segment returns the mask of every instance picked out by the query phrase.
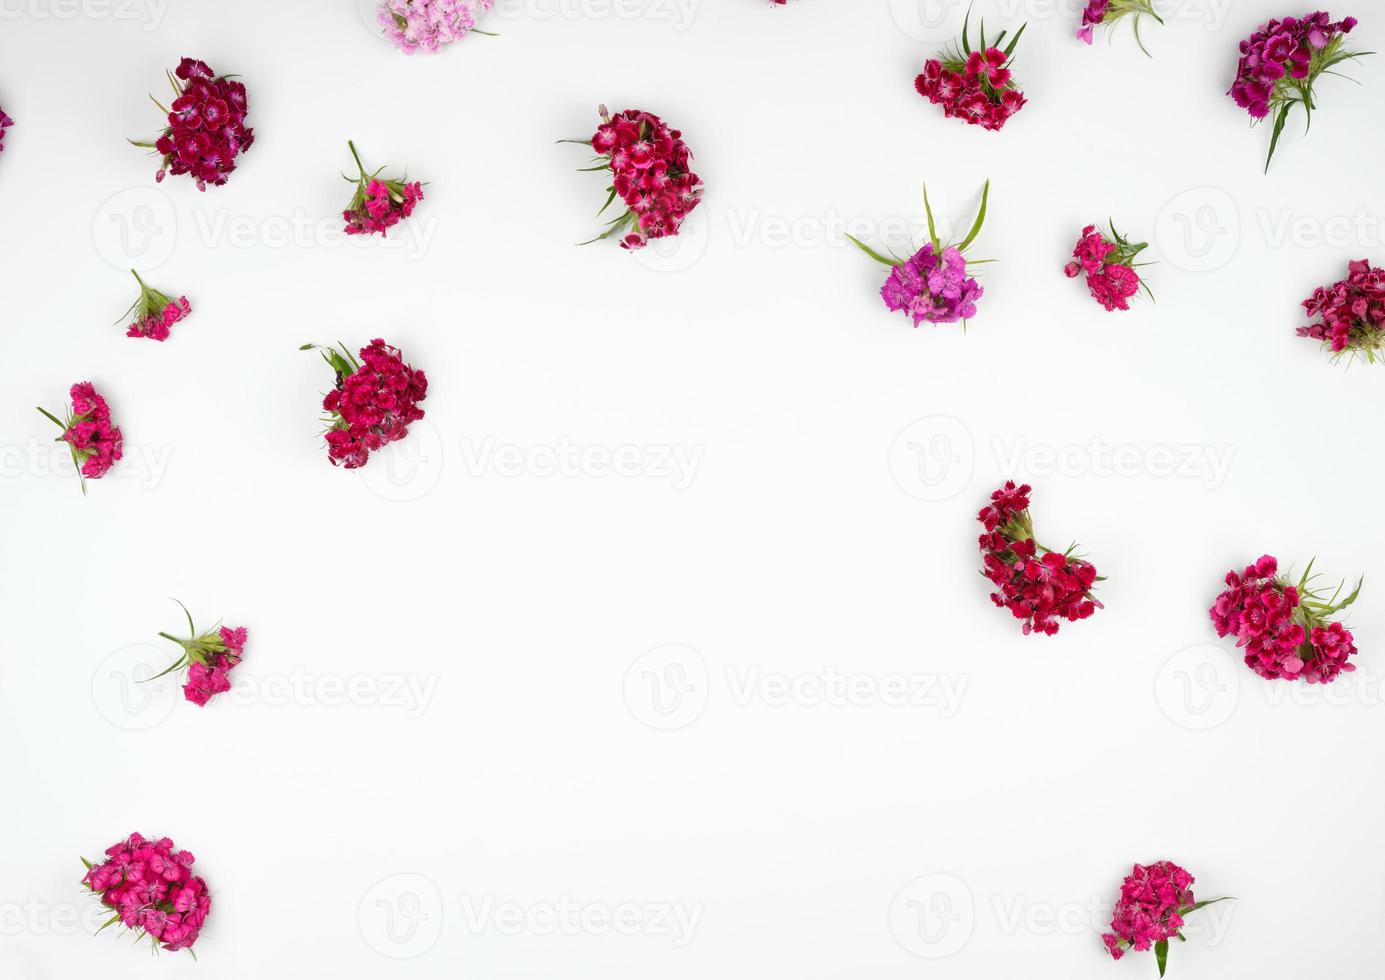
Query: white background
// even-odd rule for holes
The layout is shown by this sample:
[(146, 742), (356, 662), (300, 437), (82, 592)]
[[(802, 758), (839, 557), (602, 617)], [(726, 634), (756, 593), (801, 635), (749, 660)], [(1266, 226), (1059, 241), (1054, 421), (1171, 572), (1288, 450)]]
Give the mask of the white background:
[[(1361, 256), (1385, 261), (1379, 58), (1324, 81), (1312, 134), (1290, 127), (1270, 176), (1259, 173), (1268, 136), (1226, 98), (1239, 42), (1280, 4), (1167, 0), (1168, 26), (1146, 25), (1147, 60), (1123, 26), (1088, 49), (1073, 38), (1079, 5), (991, 0), (987, 26), (1030, 20), (1015, 67), (1032, 102), (999, 134), (948, 121), (911, 88), (923, 60), (961, 27), (961, 5), (805, 0), (773, 11), (757, 0), (524, 0), (486, 17), (487, 36), (412, 60), (372, 36), (353, 3), (178, 0), (157, 7), (0, 0), (0, 103), (17, 121), (0, 156), (7, 353), (0, 363), (4, 506), (0, 971), (8, 980), (449, 977), (1152, 978), (1152, 956), (1111, 963), (1098, 938), (1131, 862), (1173, 858), (1196, 874), (1198, 896), (1237, 895), (1232, 914), (1171, 951), (1174, 978), (1373, 977), (1371, 943), (1384, 910), (1379, 489), (1380, 368), (1341, 368), (1295, 334), (1301, 299)], [(1263, 686), (1213, 634), (1205, 613), (1226, 570), (1266, 553), (1368, 581), (1351, 623), (1361, 669), (1328, 692)], [(612, 244), (584, 247), (604, 185), (565, 138), (589, 136), (598, 103), (654, 110), (686, 133), (708, 193), (676, 250), (631, 257)], [(169, 835), (196, 854), (216, 901), (195, 962), (83, 934), (79, 862), (131, 831)], [(1076, 538), (1104, 575), (1105, 610), (1051, 638), (1023, 637), (977, 575), (975, 510), (1009, 476), (1032, 482), (1039, 535), (1060, 548)], [(969, 223), (983, 178), (993, 179), (991, 216), (975, 247), (987, 292), (971, 325), (914, 329), (877, 299), (884, 271), (843, 242), (839, 221), (900, 249), (926, 177), (939, 217)], [(317, 430), (328, 368), (297, 345), (379, 336), (428, 373), (427, 421), (362, 475), (329, 466)], [(156, 132), (163, 72), (187, 54), (245, 78), (257, 141), (228, 185), (200, 194), (183, 178), (154, 187), (155, 161), (123, 142)], [(154, 635), (182, 624), (170, 597), (251, 632), (237, 693), (199, 710), (166, 687), (129, 685), (172, 651)], [(1083, 224), (1110, 217), (1149, 248), (1156, 303), (1108, 315), (1060, 271)], [(34, 404), (56, 411), (75, 380), (95, 380), (125, 431), (127, 460), (83, 499)], [(337, 233), (351, 136), (368, 159), (429, 180), (426, 202), (391, 243), (346, 244)], [(129, 340), (113, 321), (135, 296), (130, 264), (195, 308), (166, 344)], [(810, 685), (829, 671), (858, 676), (867, 701), (901, 677), (965, 686), (956, 706), (833, 705)], [(545, 468), (562, 446), (631, 454), (635, 475)], [(544, 912), (566, 899), (587, 911), (586, 930), (546, 929)], [(1385, 20), (1364, 3), (1356, 36), (1359, 49), (1385, 46)], [(661, 716), (649, 677), (685, 680), (682, 707)], [(652, 918), (661, 905), (699, 916), (689, 942)], [(648, 915), (634, 936), (600, 929), (626, 902)], [(679, 482), (658, 461), (675, 450), (697, 466)], [(400, 678), (432, 692), (426, 701), (387, 696)], [(790, 678), (788, 703), (745, 683)]]

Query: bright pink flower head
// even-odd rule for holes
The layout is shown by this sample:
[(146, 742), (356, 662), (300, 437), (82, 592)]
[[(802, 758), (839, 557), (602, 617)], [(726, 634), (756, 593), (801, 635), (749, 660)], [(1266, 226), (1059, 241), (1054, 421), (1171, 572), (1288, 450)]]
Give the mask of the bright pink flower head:
[(14, 121), (0, 108), (0, 151), (3, 151), (3, 142), (5, 130), (13, 125)]
[(1325, 604), (1316, 593), (1301, 586), (1291, 585), (1278, 575), (1278, 560), (1266, 554), (1241, 572), (1229, 571), (1225, 578), (1226, 589), (1218, 596), (1208, 613), (1219, 637), (1233, 637), (1244, 650), (1244, 661), (1256, 674), (1267, 679), (1305, 680), (1310, 683), (1328, 683), (1356, 667), (1347, 660), (1357, 652), (1350, 633), (1338, 623), (1329, 623), (1326, 618), (1354, 601), (1355, 595), (1339, 605)]
[(386, 237), (387, 230), (411, 216), (416, 206), (424, 197), (421, 182), (408, 182), (405, 178), (394, 179), (382, 178), (367, 172), (353, 143), (349, 141), (348, 145), (358, 167), (359, 175), (355, 182), (356, 190), (348, 207), (343, 213), (346, 235), (377, 234)]
[(1112, 228), (1110, 239), (1094, 225), (1088, 225), (1084, 229), (1073, 251), (1073, 258), (1064, 267), (1064, 273), (1071, 279), (1085, 273), (1090, 294), (1108, 311), (1129, 309), (1128, 301), (1144, 285), (1133, 267), (1133, 259), (1147, 246), (1143, 243), (1131, 243)]
[(158, 947), (171, 951), (193, 947), (210, 913), (211, 901), (205, 881), (192, 873), (195, 858), (190, 852), (177, 850), (168, 837), (153, 841), (132, 833), (128, 838), (106, 849), (104, 861), (89, 864), (82, 881), (118, 919), (124, 927), (149, 938)]
[(1178, 934), (1184, 923), (1184, 917), (1195, 903), (1192, 890), (1193, 876), (1184, 869), (1168, 861), (1160, 861), (1148, 866), (1134, 865), (1132, 872), (1123, 881), (1111, 922), (1111, 932), (1103, 936), (1103, 941), (1114, 959), (1120, 959), (1127, 950), (1148, 951), (1157, 943), (1169, 940)]
[(110, 411), (106, 401), (90, 382), (81, 382), (70, 386), (71, 409), (64, 420), (40, 408), (40, 412), (63, 429), (60, 439), (69, 445), (74, 463), (83, 481), (84, 493), (86, 479), (101, 479), (123, 455), (123, 438), (120, 428), (112, 423)]

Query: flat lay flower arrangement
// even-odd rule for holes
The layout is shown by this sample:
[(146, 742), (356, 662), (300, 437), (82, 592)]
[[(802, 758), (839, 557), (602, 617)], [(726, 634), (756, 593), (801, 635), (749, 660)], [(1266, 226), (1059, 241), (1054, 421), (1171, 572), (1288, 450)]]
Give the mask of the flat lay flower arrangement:
[[(1322, 586), (1311, 561), (1295, 576), (1267, 554), (1225, 574), (1218, 594), (1208, 574), (1211, 631), (1237, 648), (1246, 668), (1265, 681), (1329, 685), (1369, 659), (1343, 617), (1363, 596), (1362, 580)], [(558, 142), (583, 144), (593, 155), (583, 169), (601, 180), (600, 230), (583, 245), (612, 239), (628, 253), (677, 235), (708, 193), (683, 133), (644, 107), (610, 112), (603, 104), (590, 137)], [(1036, 530), (1029, 485), (1006, 479), (977, 514), (980, 571), (991, 605), (1010, 614), (1024, 636), (1053, 638), (1104, 609), (1097, 566), (1074, 545), (1059, 547)], [(1271, 126), (1264, 168), (1268, 170), (1288, 121), (1297, 109), (1309, 125), (1329, 80), (1369, 53), (1349, 47), (1357, 19), (1314, 12), (1265, 22), (1228, 57), (1229, 97), (1255, 121)], [(377, 337), (363, 346), (302, 344), (324, 361), (320, 450), (335, 467), (359, 470), (386, 446), (408, 439), (411, 425), (423, 419), (430, 379), (396, 347)], [(87, 864), (81, 883), (110, 912), (104, 927), (123, 929), (158, 951), (191, 951), (209, 920), (212, 897), (206, 881), (193, 873), (194, 857), (167, 838), (149, 839), (133, 833)], [(987, 294), (973, 249), (985, 231), (989, 251), (1002, 255), (1008, 230), (990, 210), (991, 182), (985, 179), (965, 235), (951, 240), (942, 236), (926, 185), (922, 201), (929, 239), (911, 253), (847, 235), (860, 251), (887, 270), (868, 280), (889, 314), (900, 313), (914, 326), (970, 324)], [(156, 136), (132, 142), (157, 156), (154, 182), (185, 176), (198, 191), (225, 187), (255, 144), (245, 82), (186, 56), (167, 74), (172, 98), (153, 99), (162, 119)], [(1025, 94), (1014, 71), (1025, 27), (988, 33), (983, 19), (972, 33), (970, 11), (954, 44), (925, 58), (914, 89), (949, 119), (990, 131), (975, 138), (992, 140), (1042, 91)], [(1195, 900), (1191, 873), (1162, 859), (1134, 867), (1121, 884), (1108, 931), (1094, 943), (1116, 958), (1152, 951), (1161, 977), (1188, 917), (1219, 899)], [(1385, 272), (1368, 258), (1348, 259), (1344, 279), (1311, 288), (1297, 336), (1317, 342), (1333, 360), (1373, 362), (1385, 356)], [(1070, 256), (1053, 255), (1047, 273), (1079, 281), (1105, 312), (1129, 311), (1133, 302), (1155, 299), (1143, 273), (1147, 246), (1109, 221), (1080, 228)], [(84, 494), (123, 460), (124, 434), (103, 391), (120, 391), (120, 379), (101, 377), (102, 391), (89, 380), (69, 385), (67, 406), (39, 412), (56, 427)], [(424, 183), (346, 142), (348, 198), (340, 217), (349, 236), (386, 238), (425, 202)], [(157, 633), (173, 647), (166, 673), (179, 676), (185, 701), (215, 712), (245, 654), (249, 631), (243, 626), (198, 627), (184, 606), (187, 634)], [(379, 33), (406, 55), (437, 55), (480, 30), (494, 0), (383, 0), (376, 12)], [(188, 296), (153, 284), (131, 268), (138, 294), (122, 318), (127, 337), (165, 342), (198, 328)], [(1129, 22), (1142, 51), (1141, 19), (1164, 23), (1155, 0), (1089, 0), (1075, 29), (1078, 40), (1091, 45), (1095, 29)], [(3, 141), (14, 121), (0, 108), (0, 172), (15, 154)], [(199, 306), (216, 302), (211, 287), (196, 291)], [(1344, 273), (1328, 263), (1317, 282)], [(136, 344), (143, 357), (161, 348)], [(772, 7), (803, 5), (767, 0)]]

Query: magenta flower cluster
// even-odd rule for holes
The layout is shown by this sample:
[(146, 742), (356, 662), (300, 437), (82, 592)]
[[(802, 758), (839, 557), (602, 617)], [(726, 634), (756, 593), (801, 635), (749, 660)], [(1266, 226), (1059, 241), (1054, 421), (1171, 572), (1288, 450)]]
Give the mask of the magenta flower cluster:
[(114, 914), (102, 927), (118, 924), (168, 951), (192, 949), (211, 911), (211, 900), (205, 881), (193, 874), (194, 856), (189, 851), (177, 850), (170, 839), (149, 840), (135, 833), (105, 850), (106, 859), (95, 864), (86, 861), (87, 871), (82, 881)]
[(1258, 675), (1267, 679), (1304, 680), (1310, 683), (1332, 683), (1340, 674), (1356, 670), (1348, 659), (1357, 652), (1351, 632), (1329, 618), (1349, 606), (1359, 594), (1359, 589), (1339, 603), (1336, 595), (1327, 600), (1307, 586), (1310, 572), (1306, 572), (1296, 586), (1278, 576), (1278, 561), (1266, 554), (1240, 572), (1229, 571), (1225, 578), (1226, 587), (1208, 612), (1219, 637), (1234, 637), (1238, 646), (1244, 648), (1244, 662)]
[(420, 51), (436, 54), (443, 48), (463, 38), (474, 30), (480, 15), (493, 7), (495, 0), (384, 0), (378, 12), (378, 18), (386, 37), (405, 53), (411, 55)]
[(248, 108), (246, 90), (242, 83), (225, 76), (217, 76), (205, 62), (184, 57), (170, 78), (175, 94), (167, 115), (168, 125), (152, 146), (163, 158), (155, 180), (162, 181), (166, 174), (189, 174), (201, 191), (209, 184), (222, 186), (236, 167), (236, 158), (254, 144), (253, 130), (245, 125)]
[(1356, 18), (1348, 17), (1334, 23), (1326, 12), (1317, 11), (1300, 18), (1290, 17), (1268, 21), (1239, 45), (1241, 54), (1235, 80), (1229, 92), (1237, 104), (1258, 119), (1268, 116), (1272, 108), (1284, 98), (1284, 91), (1312, 81), (1314, 53), (1323, 51), (1343, 34), (1349, 33), (1358, 23)]
[(947, 246), (938, 252), (932, 243), (927, 243), (906, 261), (893, 268), (881, 290), (881, 296), (891, 312), (901, 311), (912, 318), (916, 327), (923, 322), (939, 324), (963, 321), (976, 315), (976, 304), (984, 291), (975, 278), (968, 276), (966, 260), (957, 247)]
[(3, 142), (5, 130), (13, 125), (14, 121), (0, 107), (0, 151), (3, 151)]
[(1336, 355), (1359, 356), (1373, 362), (1385, 346), (1385, 269), (1374, 267), (1365, 259), (1349, 262), (1347, 278), (1327, 287), (1320, 287), (1302, 304), (1309, 317), (1321, 317), (1320, 321), (1298, 329), (1298, 335), (1319, 340)]

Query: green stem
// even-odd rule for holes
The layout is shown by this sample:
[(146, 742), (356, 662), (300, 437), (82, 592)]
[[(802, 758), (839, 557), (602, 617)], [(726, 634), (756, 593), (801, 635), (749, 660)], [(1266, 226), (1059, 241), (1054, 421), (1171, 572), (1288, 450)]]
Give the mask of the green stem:
[(364, 180), (368, 177), (353, 141), (348, 140), (348, 146), (355, 162), (356, 162), (362, 179)]
[(159, 632), (157, 635), (170, 641), (178, 644), (181, 646), (185, 646), (185, 641), (164, 632)]
[(141, 287), (147, 289), (147, 285), (135, 269), (131, 268), (130, 271)]

